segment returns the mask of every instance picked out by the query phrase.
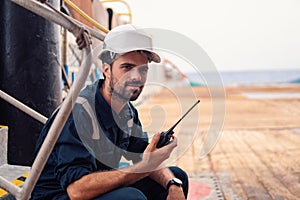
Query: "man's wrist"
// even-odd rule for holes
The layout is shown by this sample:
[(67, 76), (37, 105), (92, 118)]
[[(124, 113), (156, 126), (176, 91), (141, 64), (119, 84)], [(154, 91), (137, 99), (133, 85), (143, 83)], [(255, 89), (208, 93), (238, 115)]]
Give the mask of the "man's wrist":
[(182, 181), (180, 179), (176, 178), (172, 178), (167, 184), (166, 188), (168, 191), (171, 186), (175, 186), (181, 188), (182, 184)]

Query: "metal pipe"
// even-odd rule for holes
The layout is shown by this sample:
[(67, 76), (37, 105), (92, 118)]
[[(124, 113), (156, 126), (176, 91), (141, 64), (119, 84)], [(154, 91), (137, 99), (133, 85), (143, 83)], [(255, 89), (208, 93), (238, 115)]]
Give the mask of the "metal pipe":
[[(78, 27), (83, 27), (90, 32), (91, 35), (96, 38), (102, 41), (103, 41), (105, 36), (101, 33), (100, 32), (89, 27), (70, 17), (62, 13), (67, 19), (66, 19), (62, 17), (57, 13), (50, 9), (44, 5), (37, 1), (29, 0), (10, 0), (13, 2), (35, 13), (40, 16), (45, 18), (57, 24), (62, 26), (67, 29), (76, 36), (78, 35), (79, 29)], [(74, 26), (69, 20), (73, 21), (78, 26)]]
[(37, 156), (33, 164), (30, 172), (28, 177), (25, 182), (21, 192), (22, 194), (20, 200), (26, 200), (30, 197), (30, 193), (31, 193), (40, 175), (57, 140), (70, 114), (74, 104), (79, 94), (81, 89), (84, 85), (92, 64), (92, 54), (91, 47), (84, 49), (85, 59), (82, 64), (78, 77), (74, 84), (71, 88), (69, 93), (62, 105), (57, 115), (54, 120)]
[(19, 197), (21, 189), (19, 187), (8, 181), (1, 176), (0, 177), (0, 188), (2, 188), (8, 192), (12, 194), (17, 198)]
[(1, 89), (0, 91), (0, 97), (17, 108), (21, 110), (29, 115), (40, 122), (44, 124), (46, 123), (47, 119), (46, 117), (35, 111), (29, 107), (22, 103), (17, 100), (4, 92)]
[(62, 71), (62, 75), (64, 78), (66, 82), (67, 89), (70, 89), (71, 85), (71, 82), (70, 82), (65, 69), (65, 66), (68, 65), (68, 39), (67, 35), (68, 37), (67, 29), (63, 28), (62, 35), (62, 51), (61, 56), (62, 54), (62, 59), (61, 59), (63, 64), (61, 66), (60, 64)]
[(129, 16), (129, 22), (131, 25), (132, 21), (132, 13), (130, 5), (124, 0), (100, 0), (100, 2), (105, 3), (122, 3), (127, 7), (128, 11), (128, 13), (115, 13), (118, 15), (125, 15)]
[(63, 28), (62, 35), (62, 54), (61, 52), (62, 57), (61, 59), (62, 61), (63, 66), (64, 65), (69, 63), (67, 63), (68, 61), (68, 36), (67, 29)]
[(72, 52), (73, 55), (75, 56), (76, 60), (79, 64), (80, 66), (81, 64), (81, 59), (80, 58), (75, 51), (75, 50), (70, 43), (68, 46)]

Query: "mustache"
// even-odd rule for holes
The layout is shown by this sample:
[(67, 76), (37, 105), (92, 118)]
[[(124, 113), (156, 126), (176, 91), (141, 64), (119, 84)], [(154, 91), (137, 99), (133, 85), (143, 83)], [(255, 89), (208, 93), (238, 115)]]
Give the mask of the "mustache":
[(129, 81), (125, 83), (126, 87), (128, 85), (143, 86), (144, 86), (144, 83), (140, 81)]

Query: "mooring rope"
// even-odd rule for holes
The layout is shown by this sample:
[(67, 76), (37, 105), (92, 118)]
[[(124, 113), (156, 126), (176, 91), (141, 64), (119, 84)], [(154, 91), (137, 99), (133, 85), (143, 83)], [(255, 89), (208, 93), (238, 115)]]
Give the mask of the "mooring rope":
[(84, 27), (78, 25), (75, 21), (70, 18), (67, 17), (46, 0), (36, 0), (38, 1), (45, 4), (46, 5), (63, 18), (67, 20), (74, 26), (79, 28), (79, 30), (77, 34), (76, 35), (76, 42), (80, 50), (81, 50), (86, 47), (93, 43), (92, 42), (90, 34)]

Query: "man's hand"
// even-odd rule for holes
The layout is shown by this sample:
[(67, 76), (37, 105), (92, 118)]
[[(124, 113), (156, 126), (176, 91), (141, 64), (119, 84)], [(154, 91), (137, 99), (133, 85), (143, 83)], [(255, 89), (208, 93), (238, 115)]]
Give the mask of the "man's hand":
[[(169, 168), (162, 168), (161, 163), (170, 157), (171, 152), (172, 152), (177, 145), (177, 138), (173, 136), (172, 137), (172, 142), (167, 145), (160, 148), (156, 148), (158, 142), (160, 138), (160, 134), (158, 133), (153, 137), (152, 141), (147, 147), (144, 152), (143, 160), (141, 160), (145, 162), (147, 161), (149, 166), (152, 166), (152, 169), (150, 174), (149, 177), (164, 187), (167, 187), (168, 182), (173, 178), (175, 178), (174, 174), (173, 174)], [(184, 200), (185, 196), (182, 187), (180, 187), (176, 185), (171, 185), (169, 188), (168, 193), (167, 200)], [(156, 161), (156, 165), (154, 164)], [(156, 168), (161, 168), (159, 169)]]
[(156, 148), (158, 142), (160, 138), (160, 133), (156, 133), (158, 134), (155, 134), (151, 142), (147, 147), (144, 152), (142, 162), (145, 168), (143, 168), (149, 172), (157, 170), (157, 169), (163, 162), (169, 158), (171, 153), (177, 145), (177, 140), (174, 136), (173, 139), (173, 141), (169, 144), (160, 148)]
[(178, 186), (174, 185), (170, 186), (168, 193), (169, 192), (167, 199), (168, 200), (185, 200), (185, 198), (182, 188)]

